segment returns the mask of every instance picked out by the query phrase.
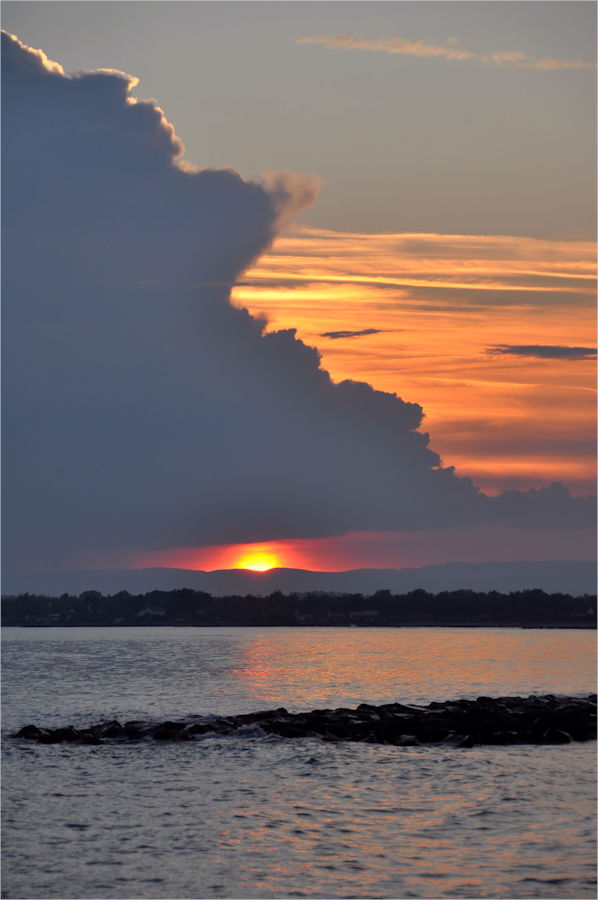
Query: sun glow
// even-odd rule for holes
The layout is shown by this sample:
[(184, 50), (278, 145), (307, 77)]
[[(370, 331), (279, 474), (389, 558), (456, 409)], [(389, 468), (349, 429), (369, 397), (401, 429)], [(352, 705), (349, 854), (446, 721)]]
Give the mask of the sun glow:
[(207, 572), (238, 569), (266, 572), (273, 568), (300, 569), (317, 572), (335, 572), (366, 568), (400, 568), (404, 566), (416, 567), (447, 562), (479, 562), (524, 560), (545, 561), (558, 557), (581, 561), (595, 558), (596, 536), (592, 529), (552, 529), (548, 531), (512, 527), (493, 523), (483, 523), (472, 529), (470, 525), (446, 529), (426, 529), (408, 532), (353, 532), (343, 535), (320, 538), (286, 539), (260, 544), (241, 544), (172, 548), (160, 551), (135, 551), (127, 567), (134, 569), (158, 567), (188, 569)]
[(244, 553), (240, 559), (232, 566), (235, 568), (247, 569), (260, 572), (267, 571), (280, 565), (279, 559), (272, 553), (257, 550)]

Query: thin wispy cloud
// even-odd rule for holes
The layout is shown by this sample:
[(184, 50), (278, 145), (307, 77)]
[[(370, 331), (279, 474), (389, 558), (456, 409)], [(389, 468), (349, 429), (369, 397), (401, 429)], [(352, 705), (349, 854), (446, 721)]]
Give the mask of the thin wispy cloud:
[(543, 70), (596, 68), (596, 64), (575, 60), (559, 60), (547, 57), (536, 59), (523, 52), (513, 51), (500, 51), (483, 55), (455, 47), (455, 38), (449, 38), (446, 45), (429, 44), (424, 41), (410, 41), (400, 37), (384, 38), (369, 40), (347, 33), (338, 35), (318, 35), (296, 40), (298, 44), (321, 43), (329, 49), (362, 50), (428, 58), (442, 58), (453, 61), (473, 60), (496, 67), (505, 66), (516, 68), (531, 68)]
[(597, 349), (595, 348), (560, 346), (532, 345), (502, 345), (486, 349), (486, 353), (493, 355), (509, 355), (538, 358), (541, 359), (559, 359), (578, 360), (595, 359), (597, 355)]
[(334, 340), (345, 338), (351, 338), (381, 333), (382, 329), (374, 328), (368, 328), (354, 331), (349, 330), (324, 332), (318, 336), (325, 337)]
[(596, 281), (595, 243), (591, 241), (565, 241), (497, 235), (383, 234), (359, 234), (296, 226), (277, 239), (275, 246), (246, 272), (235, 293), (241, 300), (241, 288), (259, 284), (263, 295), (266, 286), (283, 283), (289, 287), (315, 283), (367, 285), (388, 289), (430, 288), (459, 290), (462, 303), (467, 294), (475, 294), (477, 303), (485, 295), (488, 303), (496, 304), (495, 295), (506, 292), (529, 295), (529, 303), (545, 303), (548, 296), (553, 295), (556, 301), (564, 290), (594, 305)]

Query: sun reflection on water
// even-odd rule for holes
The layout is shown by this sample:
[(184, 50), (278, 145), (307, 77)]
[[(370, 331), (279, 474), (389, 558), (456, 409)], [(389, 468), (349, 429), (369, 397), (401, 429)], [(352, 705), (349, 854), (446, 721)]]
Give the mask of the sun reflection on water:
[[(263, 630), (241, 646), (231, 678), (262, 703), (304, 709), (338, 705), (337, 697), (352, 697), (354, 703), (415, 702), (487, 695), (493, 696), (550, 692), (557, 671), (565, 694), (595, 689), (593, 681), (588, 682), (587, 673), (595, 671), (595, 646), (590, 633), (586, 648), (584, 637), (574, 633), (528, 629), (366, 628), (304, 628), (278, 630), (271, 640)], [(584, 640), (585, 654), (580, 652), (579, 639)], [(453, 685), (447, 695), (447, 684)]]

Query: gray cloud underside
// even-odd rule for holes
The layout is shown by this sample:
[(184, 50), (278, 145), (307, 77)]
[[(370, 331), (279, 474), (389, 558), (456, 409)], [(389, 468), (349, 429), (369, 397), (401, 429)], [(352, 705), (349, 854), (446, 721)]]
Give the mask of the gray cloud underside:
[(333, 340), (344, 338), (351, 338), (370, 335), (380, 333), (384, 330), (381, 329), (369, 328), (356, 331), (336, 331), (323, 333), (318, 336), (322, 337), (326, 337)]
[(597, 354), (596, 348), (538, 345), (499, 345), (499, 346), (488, 348), (485, 352), (492, 355), (509, 355), (531, 357), (545, 359), (565, 359), (574, 360), (595, 359)]
[(282, 221), (314, 199), (318, 182), (287, 173), (269, 174), (262, 183), (246, 182), (233, 170), (185, 170), (175, 164), (183, 148), (154, 103), (128, 101), (129, 77), (113, 72), (80, 73), (69, 78), (10, 36), (3, 35), (3, 285), (4, 549), (6, 569), (71, 563), (98, 548), (149, 548), (326, 535), (350, 531), (431, 527), (483, 520), (558, 527), (593, 522), (593, 501), (574, 497), (562, 486), (489, 498), (441, 463), (420, 429), (422, 407), (352, 380), (334, 384), (321, 366), (317, 351), (297, 340), (293, 329), (265, 334), (265, 322), (231, 306), (228, 286), (271, 244)]

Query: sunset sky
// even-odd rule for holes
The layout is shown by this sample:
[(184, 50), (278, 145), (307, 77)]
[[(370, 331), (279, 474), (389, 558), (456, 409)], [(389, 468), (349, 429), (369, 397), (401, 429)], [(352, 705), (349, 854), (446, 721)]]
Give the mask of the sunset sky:
[(2, 6), (3, 46), (4, 571), (31, 572), (162, 565), (203, 569), (282, 566), (328, 570), (464, 561), (595, 559), (596, 425), (596, 5), (588, 2), (10, 2)]

